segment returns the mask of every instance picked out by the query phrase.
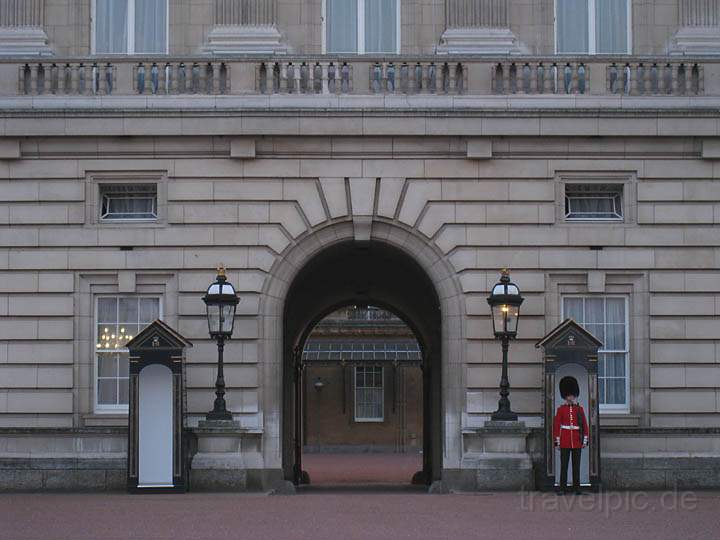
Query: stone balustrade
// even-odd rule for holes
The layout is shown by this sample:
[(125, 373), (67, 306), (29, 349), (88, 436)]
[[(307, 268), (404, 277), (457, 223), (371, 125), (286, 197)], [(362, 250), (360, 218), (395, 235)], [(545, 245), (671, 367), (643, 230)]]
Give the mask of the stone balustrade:
[(117, 76), (116, 68), (110, 62), (57, 62), (29, 63), (19, 66), (18, 89), (20, 94), (31, 95), (56, 94), (75, 95), (112, 94), (115, 87)]
[(346, 62), (307, 62), (303, 61), (299, 62), (289, 61), (285, 62), (263, 62), (258, 65), (257, 74), (257, 89), (260, 94), (276, 94), (280, 93), (295, 94), (349, 94), (352, 90), (352, 67)]
[(704, 93), (703, 68), (701, 64), (690, 62), (675, 62), (643, 62), (619, 64), (614, 63), (607, 67), (606, 86), (607, 92), (611, 94), (638, 95), (700, 95)]
[(212, 95), (228, 93), (229, 88), (228, 67), (225, 62), (192, 61), (181, 62), (141, 62), (133, 67), (133, 77), (135, 93), (140, 94), (201, 94)]
[(705, 57), (696, 59), (669, 57), (656, 58), (530, 57), (522, 56), (507, 58), (434, 56), (385, 58), (359, 57), (251, 57), (223, 59), (201, 56), (188, 58), (136, 58), (50, 59), (0, 59), (0, 95), (207, 95), (278, 94), (301, 95), (530, 95), (687, 96), (720, 95), (720, 58)]
[(515, 61), (503, 62), (493, 65), (493, 89), (495, 94), (584, 94), (589, 93), (589, 78), (588, 67), (582, 62), (560, 62), (549, 59), (544, 61)]

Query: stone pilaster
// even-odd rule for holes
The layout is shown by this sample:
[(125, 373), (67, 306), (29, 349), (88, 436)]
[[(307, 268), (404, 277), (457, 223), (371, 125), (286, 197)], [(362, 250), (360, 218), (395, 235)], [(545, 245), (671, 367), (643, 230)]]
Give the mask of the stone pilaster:
[(680, 0), (678, 17), (680, 26), (678, 30), (671, 39), (669, 50), (670, 54), (720, 54), (720, 0)]
[(509, 27), (508, 6), (508, 0), (446, 0), (445, 6), (446, 18), (446, 29), (441, 38), (441, 43), (438, 48), (438, 53), (481, 54), (509, 54), (527, 52), (525, 47), (520, 43)]
[(45, 0), (3, 0), (0, 4), (0, 55), (51, 55), (52, 51), (48, 44), (48, 38), (43, 28), (45, 5)]
[(287, 45), (281, 42), (281, 35), (277, 28), (276, 22), (277, 12), (277, 0), (215, 0), (215, 25), (208, 35), (207, 41), (204, 47), (204, 51), (213, 54), (271, 54), (287, 52)]

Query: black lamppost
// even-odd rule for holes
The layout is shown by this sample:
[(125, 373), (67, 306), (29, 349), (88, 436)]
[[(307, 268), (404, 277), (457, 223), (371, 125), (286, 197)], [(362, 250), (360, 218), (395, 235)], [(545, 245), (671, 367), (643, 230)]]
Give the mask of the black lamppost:
[(504, 268), (501, 273), (501, 279), (493, 288), (487, 300), (491, 308), (494, 334), (496, 338), (501, 340), (503, 357), (502, 362), (502, 371), (500, 383), (500, 397), (497, 410), (491, 416), (492, 421), (517, 421), (518, 417), (510, 408), (508, 370), (508, 352), (510, 339), (516, 337), (521, 304), (523, 300), (518, 287), (510, 281), (509, 270)]
[(223, 360), (224, 342), (232, 337), (236, 307), (239, 300), (233, 287), (226, 279), (224, 265), (219, 265), (217, 278), (209, 287), (203, 299), (206, 305), (209, 331), (211, 337), (217, 341), (218, 353), (218, 370), (216, 382), (216, 396), (213, 409), (206, 416), (206, 420), (232, 420), (232, 413), (226, 409), (225, 394), (225, 385), (223, 369)]

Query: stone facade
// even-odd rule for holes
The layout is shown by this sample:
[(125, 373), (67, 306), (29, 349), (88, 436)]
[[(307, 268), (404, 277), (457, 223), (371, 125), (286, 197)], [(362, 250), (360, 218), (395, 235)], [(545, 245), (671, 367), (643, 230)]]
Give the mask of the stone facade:
[[(241, 296), (233, 338), (226, 346), (227, 401), (241, 429), (227, 438), (233, 474), (211, 470), (194, 485), (230, 489), (283, 489), (284, 303), (294, 276), (324, 251), (339, 244), (362, 242), (391, 246), (420, 267), (437, 293), (442, 319), (440, 356), (442, 480), (434, 489), (479, 489), (510, 468), (513, 488), (532, 481), (531, 466), (540, 456), (542, 366), (535, 342), (560, 322), (562, 295), (618, 295), (628, 298), (629, 348), (629, 410), (601, 414), (603, 479), (609, 487), (720, 487), (720, 242), (720, 64), (715, 56), (554, 58), (551, 0), (507, 1), (509, 28), (534, 56), (509, 57), (433, 55), (446, 28), (443, 0), (413, 0), (402, 3), (402, 54), (418, 56), (340, 58), (321, 55), (321, 1), (277, 2), (277, 29), (289, 51), (317, 56), (197, 57), (214, 25), (214, 1), (170, 0), (170, 53), (175, 56), (97, 58), (90, 55), (90, 1), (45, 0), (43, 27), (56, 58), (0, 58), (0, 489), (102, 489), (123, 487), (125, 414), (96, 411), (95, 298), (99, 295), (158, 295), (163, 319), (195, 343), (187, 362), (187, 425), (191, 431), (212, 405), (216, 350), (208, 335), (201, 296), (222, 261)], [(496, 406), (501, 357), (485, 299), (502, 266), (509, 266), (525, 297), (518, 338), (510, 348), (511, 402), (527, 427), (506, 437), (503, 427), (484, 425)], [(157, 183), (157, 221), (113, 225), (99, 220), (99, 183)], [(565, 220), (564, 185), (580, 181), (622, 184), (622, 222), (572, 222)], [(633, 2), (633, 53), (664, 56), (680, 23), (678, 2)], [(197, 444), (211, 452), (213, 433), (196, 429)], [(509, 456), (494, 456), (493, 469), (482, 468), (505, 437)]]

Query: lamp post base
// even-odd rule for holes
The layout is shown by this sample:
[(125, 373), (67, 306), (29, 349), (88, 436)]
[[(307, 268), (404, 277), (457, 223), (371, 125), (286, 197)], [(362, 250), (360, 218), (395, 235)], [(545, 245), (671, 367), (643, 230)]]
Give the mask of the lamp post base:
[(499, 410), (492, 413), (491, 418), (492, 421), (518, 421), (518, 415), (510, 410)]
[(224, 411), (217, 411), (213, 410), (206, 414), (206, 421), (232, 421), (233, 417), (231, 412), (226, 410)]

